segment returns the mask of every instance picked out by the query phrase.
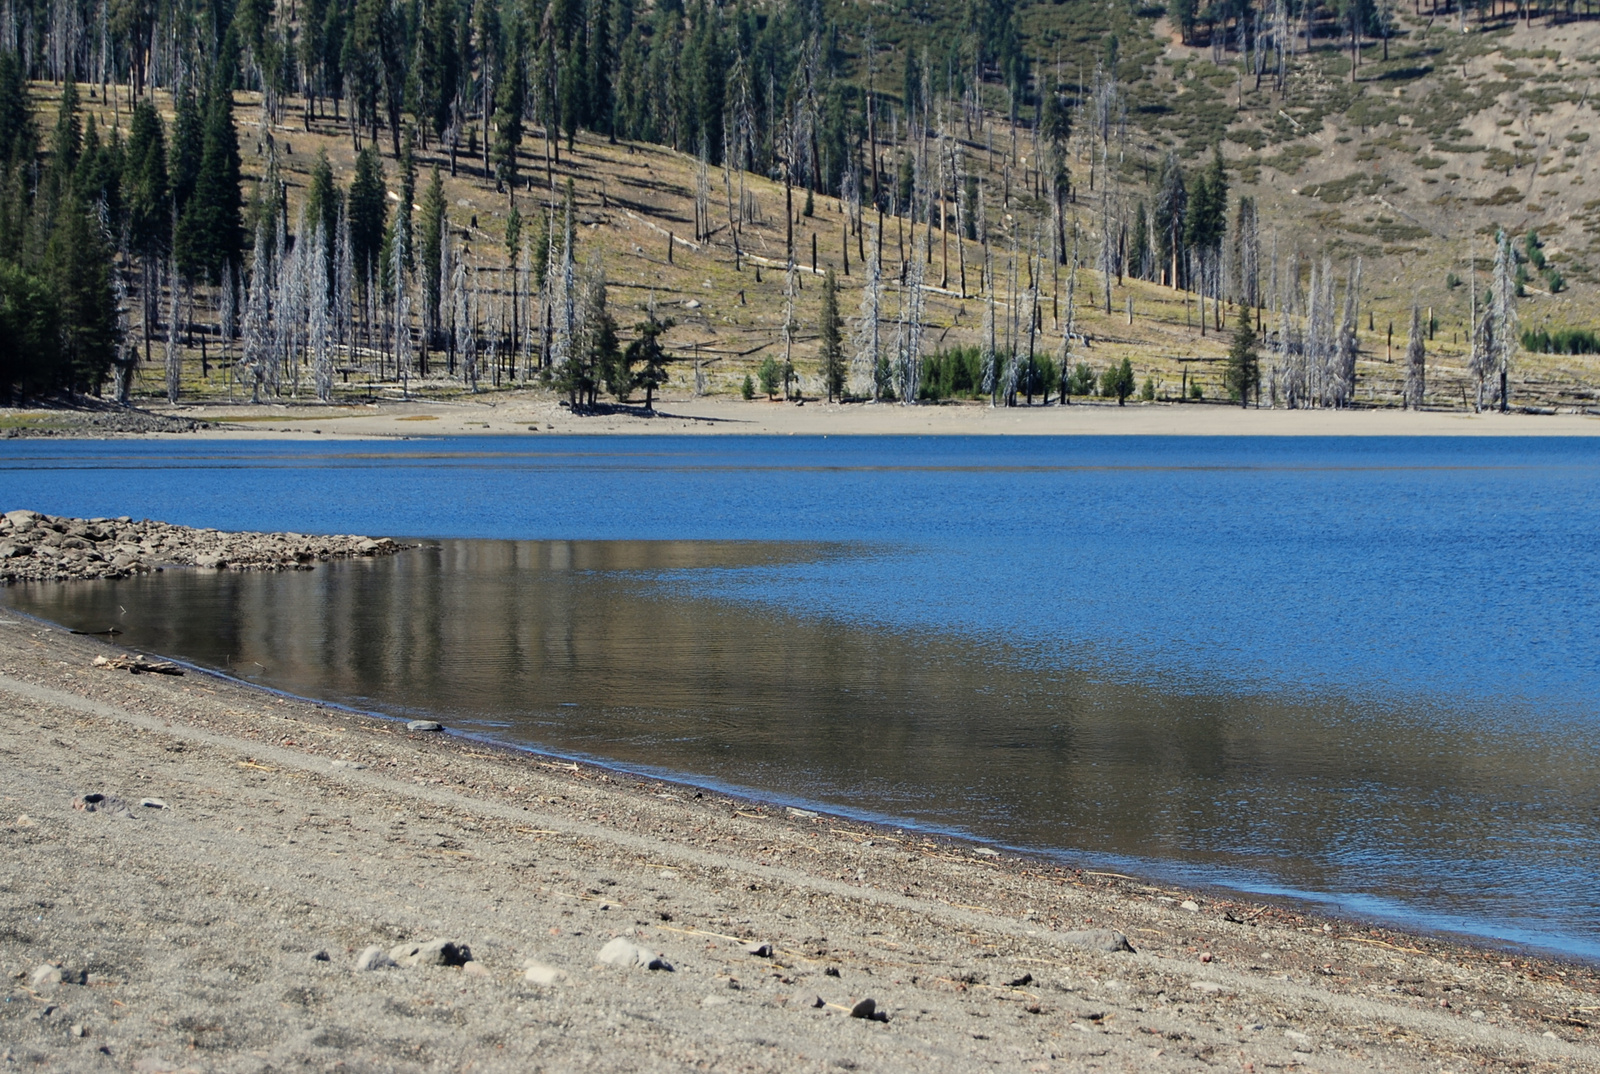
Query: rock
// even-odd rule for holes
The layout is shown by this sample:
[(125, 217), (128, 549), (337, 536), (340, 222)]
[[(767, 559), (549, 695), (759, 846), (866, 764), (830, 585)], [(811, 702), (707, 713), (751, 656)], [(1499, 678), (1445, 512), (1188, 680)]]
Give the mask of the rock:
[(1180, 904), (1180, 908), (1189, 912), (1199, 912), (1199, 906), (1194, 900), (1185, 900)]
[(167, 808), (167, 804), (164, 799), (146, 797), (140, 800), (140, 807), (158, 810), (163, 810)]
[(412, 720), (407, 722), (406, 729), (412, 732), (439, 732), (444, 730), (443, 725), (435, 721), (423, 720)]
[(310, 960), (314, 962), (331, 962), (330, 953), (324, 949), (320, 949), (311, 953)]
[(39, 966), (32, 971), (29, 978), (31, 987), (36, 991), (46, 990), (61, 984), (64, 978), (63, 971), (59, 967), (47, 964)]
[(490, 978), (492, 975), (488, 968), (478, 961), (473, 960), (465, 962), (462, 966), (462, 970), (464, 974), (482, 978)]
[(29, 510), (14, 510), (6, 513), (4, 517), (14, 529), (24, 529), (31, 528), (34, 523), (42, 517), (39, 513)]
[(747, 953), (760, 958), (771, 958), (774, 954), (774, 948), (771, 943), (753, 942), (744, 945), (743, 950)]
[(554, 985), (566, 977), (565, 972), (537, 961), (531, 960), (525, 964), (524, 980), (532, 984), (544, 986)]
[(1110, 953), (1135, 951), (1124, 934), (1116, 929), (1097, 929), (1069, 931), (1055, 934), (1055, 938), (1064, 944)]
[(789, 807), (786, 812), (790, 816), (802, 819), (814, 819), (819, 816), (818, 812), (793, 807)]
[(858, 1001), (850, 1008), (849, 1017), (854, 1018), (884, 1022), (888, 1021), (887, 1012), (879, 1011), (873, 998), (867, 997)]
[(626, 967), (641, 967), (651, 970), (672, 971), (672, 966), (654, 952), (633, 942), (625, 937), (616, 937), (603, 946), (597, 956), (598, 961), (605, 964)]
[(91, 792), (73, 800), (73, 808), (85, 812), (103, 812), (122, 817), (131, 817), (133, 814), (127, 803), (120, 798), (96, 792)]
[(472, 961), (470, 948), (464, 943), (436, 938), (426, 942), (397, 945), (389, 951), (389, 957), (402, 967), (430, 966), (460, 966)]
[(977, 855), (988, 857), (993, 857), (998, 856), (998, 851), (988, 847), (979, 847), (974, 849), (973, 853)]
[(729, 1004), (730, 1000), (724, 996), (711, 995), (705, 997), (701, 1002), (701, 1008), (707, 1008), (725, 1006)]
[(373, 945), (366, 948), (357, 956), (354, 967), (357, 972), (372, 971), (395, 967), (396, 963), (378, 945)]
[(203, 553), (195, 557), (194, 563), (196, 567), (207, 569), (222, 569), (228, 565), (226, 558), (218, 553)]
[(1034, 979), (1030, 973), (1025, 973), (1019, 977), (1012, 979), (1007, 982), (1008, 987), (1019, 988), (1024, 987), (1032, 983)]
[(1285, 1029), (1284, 1034), (1286, 1038), (1298, 1045), (1306, 1045), (1310, 1043), (1311, 1039), (1307, 1034), (1291, 1029)]
[(72, 1037), (79, 1038), (87, 1037), (87, 1029), (82, 1023), (76, 1023), (69, 1027), (69, 1033)]

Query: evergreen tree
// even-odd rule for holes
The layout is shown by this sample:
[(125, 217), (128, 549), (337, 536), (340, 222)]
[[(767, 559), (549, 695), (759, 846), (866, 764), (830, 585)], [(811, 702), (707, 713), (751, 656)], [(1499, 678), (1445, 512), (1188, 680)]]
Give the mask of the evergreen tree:
[(846, 374), (837, 291), (837, 280), (834, 270), (829, 268), (824, 279), (819, 327), (819, 354), (822, 374), (829, 403), (843, 396)]
[(191, 88), (186, 88), (175, 93), (176, 101), (169, 173), (172, 197), (176, 211), (180, 214), (185, 210), (194, 193), (200, 170), (205, 138), (205, 127), (198, 102)]
[(225, 79), (218, 77), (206, 99), (203, 146), (193, 194), (180, 216), (173, 244), (179, 269), (186, 278), (219, 281), (225, 268), (239, 261), (244, 234), (242, 194), (240, 188), (242, 168), (232, 113), (232, 95)]
[(1238, 399), (1241, 406), (1248, 406), (1251, 392), (1259, 386), (1260, 374), (1256, 335), (1253, 325), (1252, 309), (1242, 304), (1238, 309), (1237, 323), (1233, 334), (1225, 368), (1225, 385), (1230, 394)]
[(494, 141), (492, 154), (497, 192), (514, 189), (517, 182), (517, 155), (523, 136), (524, 87), (526, 76), (520, 46), (513, 46), (510, 66), (504, 73), (497, 88), (494, 121)]
[(369, 276), (375, 279), (381, 274), (380, 254), (384, 244), (387, 214), (387, 189), (383, 169), (376, 150), (369, 145), (357, 155), (354, 172), (348, 194), (348, 208), (353, 264), (358, 286), (363, 286)]
[(60, 371), (62, 385), (78, 392), (97, 392), (109, 372), (117, 343), (116, 307), (110, 279), (110, 254), (92, 210), (75, 192), (70, 194), (62, 208), (49, 244), (48, 263), (60, 314), (61, 362)]
[(137, 104), (132, 115), (125, 159), (124, 187), (128, 217), (130, 249), (138, 257), (158, 263), (167, 255), (171, 238), (172, 222), (164, 126), (153, 104), (147, 100)]
[[(647, 319), (636, 326), (637, 338), (630, 343), (624, 355), (624, 366), (634, 384), (646, 390), (646, 411), (653, 411), (654, 392), (666, 384), (668, 377), (666, 365), (670, 358), (659, 338), (674, 325), (671, 319), (659, 320), (652, 303), (647, 313)], [(640, 366), (636, 374), (632, 372), (635, 366)]]
[(24, 395), (40, 393), (69, 383), (61, 358), (61, 316), (54, 290), (48, 280), (11, 260), (0, 260), (0, 403), (10, 403), (18, 391)]
[[(337, 236), (342, 195), (335, 184), (332, 169), (325, 150), (319, 150), (317, 160), (313, 166), (306, 194), (306, 209), (309, 225), (313, 229), (321, 226), (324, 236)], [(332, 262), (332, 241), (325, 243), (331, 280)]]
[(441, 282), (441, 261), (446, 233), (446, 202), (439, 166), (434, 164), (429, 184), (424, 194), (421, 208), (419, 268), (424, 304), (424, 320), (436, 332), (442, 323), (440, 318)]
[(1119, 406), (1124, 406), (1127, 398), (1132, 395), (1136, 388), (1136, 383), (1130, 360), (1125, 357), (1121, 364), (1109, 366), (1101, 377), (1101, 394), (1105, 396), (1115, 396)]
[(0, 166), (8, 166), (20, 161), (31, 161), (35, 154), (37, 133), (34, 128), (22, 66), (15, 52), (0, 49)]

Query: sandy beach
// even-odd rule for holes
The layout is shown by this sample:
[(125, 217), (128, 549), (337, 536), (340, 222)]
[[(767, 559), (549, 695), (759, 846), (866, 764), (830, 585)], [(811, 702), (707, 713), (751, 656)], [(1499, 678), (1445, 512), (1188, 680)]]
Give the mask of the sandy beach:
[(1600, 1052), (1588, 1042), (1600, 979), (1590, 967), (1312, 915), (1302, 910), (1032, 860), (987, 848), (650, 781), (265, 692), (208, 674), (130, 674), (115, 645), (0, 611), (0, 955), (7, 991), (0, 1013), (0, 1059), (8, 1068), (86, 1071), (445, 1070), (904, 1070), (1333, 1071), (1600, 1070)]
[(601, 434), (740, 435), (942, 435), (1439, 436), (1600, 436), (1600, 417), (1588, 414), (1471, 413), (1461, 410), (1402, 411), (1397, 409), (1273, 410), (1206, 404), (1079, 402), (1069, 406), (998, 408), (971, 402), (909, 407), (894, 404), (752, 401), (726, 396), (661, 398), (652, 416), (639, 405), (601, 408), (608, 412), (576, 415), (554, 395), (546, 391), (518, 390), (453, 395), (446, 398), (388, 398), (360, 405), (319, 405), (310, 403), (177, 405), (147, 404), (154, 419), (143, 432), (128, 424), (97, 427), (59, 410), (9, 411), (11, 424), (26, 433), (54, 430), (54, 435), (288, 439)]

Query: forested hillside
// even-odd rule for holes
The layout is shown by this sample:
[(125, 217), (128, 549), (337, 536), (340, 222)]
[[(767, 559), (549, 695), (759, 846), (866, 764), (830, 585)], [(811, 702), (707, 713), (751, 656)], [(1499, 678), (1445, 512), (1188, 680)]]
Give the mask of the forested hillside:
[(338, 398), (398, 389), (553, 384), (578, 405), (666, 386), (897, 399), (980, 397), (1017, 404), (1089, 394), (1229, 397), (1273, 406), (1592, 404), (1592, 263), (1600, 200), (1584, 198), (1600, 27), (1572, 9), (1486, 3), (1466, 9), (1368, 1), (1195, 4), (973, 2), (882, 6), (800, 0), (718, 5), (634, 0), (248, 0), (244, 2), (0, 2), (0, 393), (151, 392), (179, 398)]

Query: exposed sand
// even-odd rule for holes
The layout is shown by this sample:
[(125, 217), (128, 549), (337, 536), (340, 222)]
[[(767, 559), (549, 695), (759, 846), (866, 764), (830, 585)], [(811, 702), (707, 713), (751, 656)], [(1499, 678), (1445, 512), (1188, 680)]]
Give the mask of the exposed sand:
[[(1278, 907), (1064, 868), (944, 840), (699, 793), (296, 701), (198, 673), (176, 678), (96, 668), (116, 647), (0, 611), (0, 1019), (0, 1065), (77, 1071), (368, 1070), (1033, 1070), (1600, 1071), (1600, 1051), (1587, 1042), (1600, 981), (1591, 969), (1330, 920)], [(358, 951), (436, 936), (469, 944), (474, 965), (354, 971)], [(596, 953), (619, 933), (665, 957), (674, 972), (596, 965)], [(1104, 926), (1122, 931), (1138, 953), (1084, 948), (1070, 934)], [(72, 808), (87, 791), (123, 798), (135, 817)], [(850, 1018), (849, 1007), (871, 996), (888, 1022)], [(553, 984), (525, 980), (526, 961), (542, 962)], [(774, 945), (770, 958), (745, 951), (746, 940)]]
[(1068, 406), (994, 409), (980, 403), (924, 405), (751, 402), (723, 396), (662, 399), (654, 417), (644, 416), (641, 405), (626, 413), (575, 416), (548, 392), (485, 392), (444, 401), (396, 400), (373, 405), (319, 407), (314, 405), (153, 407), (157, 413), (214, 424), (187, 437), (338, 438), (543, 434), (972, 435), (1553, 436), (1600, 436), (1600, 417), (1582, 414), (1471, 414), (1463, 411), (1335, 410), (1286, 411), (1201, 404), (1078, 403)]

